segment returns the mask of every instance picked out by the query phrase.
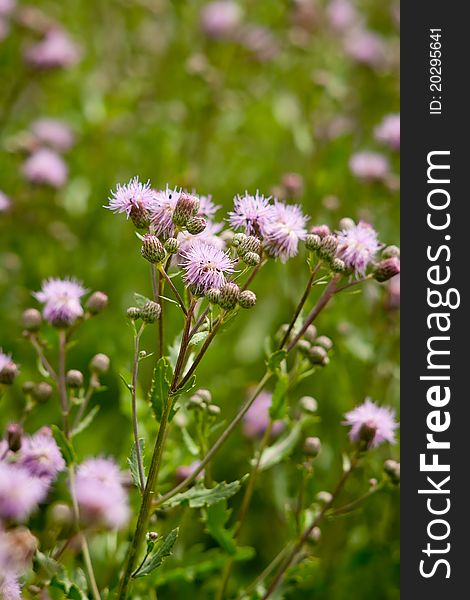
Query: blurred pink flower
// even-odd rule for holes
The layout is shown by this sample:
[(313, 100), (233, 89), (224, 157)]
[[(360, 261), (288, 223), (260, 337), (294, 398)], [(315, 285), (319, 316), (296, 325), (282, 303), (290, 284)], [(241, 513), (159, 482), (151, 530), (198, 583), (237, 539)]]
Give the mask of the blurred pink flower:
[(66, 164), (60, 155), (53, 151), (47, 148), (40, 148), (33, 152), (23, 164), (22, 171), (24, 176), (30, 183), (47, 185), (56, 188), (62, 187), (66, 182), (68, 174), (68, 169)]
[(384, 61), (386, 52), (385, 43), (382, 37), (371, 31), (358, 27), (349, 32), (344, 41), (344, 49), (347, 55), (354, 60), (372, 67), (378, 67), (382, 65)]
[(382, 180), (386, 179), (390, 172), (389, 162), (385, 156), (379, 153), (367, 151), (354, 153), (351, 157), (349, 163), (350, 170), (357, 177), (366, 181)]
[[(261, 392), (243, 417), (243, 432), (245, 436), (251, 439), (254, 439), (262, 436), (268, 425), (269, 421), (269, 410), (272, 400), (272, 394), (268, 392)], [(277, 435), (284, 427), (283, 421), (275, 421), (272, 428), (272, 435)]]
[(74, 135), (68, 124), (61, 120), (49, 118), (41, 118), (33, 122), (31, 126), (31, 131), (40, 143), (51, 147), (59, 152), (65, 152), (73, 146), (74, 142)]
[(229, 37), (237, 27), (241, 21), (242, 15), (242, 10), (238, 3), (231, 0), (221, 0), (208, 3), (202, 8), (200, 20), (202, 29), (207, 36), (214, 38), (219, 38)]
[(47, 31), (42, 40), (27, 49), (25, 55), (26, 61), (32, 66), (41, 69), (66, 68), (74, 65), (79, 61), (80, 55), (78, 48), (66, 32), (60, 29), (52, 29)]
[(0, 192), (0, 213), (7, 212), (11, 206), (11, 201), (9, 197), (1, 191)]
[(400, 147), (400, 114), (392, 114), (384, 117), (382, 121), (374, 130), (374, 138), (378, 141), (386, 144), (394, 150), (398, 150)]

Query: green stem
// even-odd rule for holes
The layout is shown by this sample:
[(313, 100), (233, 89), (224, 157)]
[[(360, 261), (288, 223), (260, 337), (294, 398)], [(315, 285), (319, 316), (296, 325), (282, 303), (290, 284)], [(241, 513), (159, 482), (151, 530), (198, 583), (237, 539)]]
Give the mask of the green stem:
[(158, 268), (161, 275), (169, 285), (175, 296), (183, 312), (187, 317), (189, 311), (186, 309), (184, 301), (179, 292), (173, 283), (173, 282), (166, 272), (164, 267), (161, 264)]
[(61, 329), (59, 332), (59, 358), (58, 381), (58, 385), (63, 425), (64, 435), (69, 438), (69, 425), (68, 421), (69, 411), (69, 406), (66, 385), (66, 342), (67, 342), (65, 330)]
[(140, 444), (139, 441), (138, 422), (137, 411), (137, 391), (138, 377), (139, 355), (139, 349), (140, 337), (146, 324), (142, 324), (139, 330), (134, 332), (134, 351), (133, 358), (132, 381), (132, 388), (131, 392), (132, 400), (132, 417), (134, 441), (137, 461), (141, 493), (143, 492), (145, 485), (145, 478), (143, 462)]

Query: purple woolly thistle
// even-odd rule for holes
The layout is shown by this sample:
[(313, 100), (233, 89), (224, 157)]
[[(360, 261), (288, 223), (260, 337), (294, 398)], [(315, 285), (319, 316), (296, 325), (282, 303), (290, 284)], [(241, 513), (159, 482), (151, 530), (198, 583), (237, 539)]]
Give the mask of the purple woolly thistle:
[(197, 240), (187, 250), (181, 253), (182, 259), (181, 265), (185, 271), (184, 278), (185, 283), (189, 286), (193, 286), (200, 292), (204, 293), (213, 288), (220, 288), (226, 281), (225, 275), (233, 273), (234, 269), (234, 262), (226, 253), (204, 241)]
[(270, 203), (270, 197), (265, 197), (257, 191), (255, 196), (251, 195), (247, 192), (242, 196), (239, 195), (234, 198), (234, 211), (228, 213), (231, 226), (237, 229), (242, 228), (247, 235), (253, 235), (264, 236), (265, 229), (271, 220), (272, 214), (272, 206)]
[(59, 188), (63, 187), (67, 180), (68, 174), (68, 168), (62, 157), (53, 150), (46, 148), (39, 148), (32, 153), (23, 164), (22, 168), (22, 172), (27, 181), (33, 184), (40, 185), (47, 185), (55, 188)]
[(216, 213), (221, 207), (220, 205), (216, 205), (212, 200), (211, 195), (203, 196), (196, 195), (199, 201), (199, 207), (198, 211), (197, 216), (201, 216), (205, 218), (209, 221), (214, 217)]
[(44, 304), (43, 315), (46, 320), (55, 325), (60, 326), (69, 326), (73, 324), (75, 320), (83, 315), (83, 309), (80, 303), (80, 299), (87, 291), (80, 282), (72, 278), (59, 279), (57, 278), (50, 278), (43, 281), (42, 288), (40, 291), (33, 294), (36, 299)]
[(380, 124), (374, 129), (374, 136), (376, 140), (385, 144), (395, 150), (399, 150), (400, 146), (400, 114), (391, 114), (384, 117)]
[(128, 219), (134, 211), (140, 212), (149, 211), (153, 208), (156, 193), (152, 190), (149, 179), (146, 183), (140, 182), (137, 176), (130, 180), (128, 184), (117, 184), (115, 191), (111, 191), (111, 195), (109, 198), (109, 204), (105, 207), (111, 210), (115, 213), (125, 213)]
[(25, 57), (27, 62), (32, 66), (39, 69), (66, 68), (72, 66), (77, 63), (80, 57), (80, 52), (65, 30), (57, 29), (51, 29), (46, 33), (41, 41), (29, 47), (26, 51)]
[(173, 214), (181, 194), (181, 189), (179, 190), (175, 187), (172, 191), (167, 184), (165, 190), (155, 192), (155, 200), (151, 210), (151, 221), (156, 235), (160, 235), (164, 238), (173, 237), (175, 233), (175, 225), (173, 222)]
[(3, 600), (21, 600), (22, 598), (20, 585), (16, 576), (14, 573), (4, 573), (0, 572), (0, 597)]
[(36, 139), (41, 143), (51, 147), (59, 152), (65, 152), (73, 146), (74, 142), (74, 135), (68, 124), (61, 120), (49, 118), (41, 118), (34, 121), (31, 126), (31, 130)]
[(337, 233), (338, 244), (337, 251), (337, 257), (344, 261), (346, 267), (353, 270), (357, 276), (363, 276), (368, 266), (381, 246), (375, 229), (368, 223), (361, 221), (356, 225)]
[(23, 467), (33, 476), (43, 479), (45, 482), (50, 483), (54, 480), (59, 472), (65, 469), (65, 462), (49, 428), (43, 428), (31, 437), (27, 437), (23, 439), (22, 446), (19, 455), (19, 464)]
[(363, 403), (345, 414), (346, 419), (343, 424), (351, 427), (349, 434), (350, 439), (354, 442), (358, 442), (361, 438), (361, 430), (366, 427), (373, 432), (373, 437), (369, 443), (369, 447), (376, 447), (384, 442), (395, 443), (395, 430), (399, 426), (395, 419), (395, 411), (388, 407), (380, 407), (368, 398)]
[[(262, 436), (268, 425), (269, 421), (269, 411), (272, 401), (272, 394), (268, 392), (261, 392), (243, 417), (243, 432), (246, 437), (250, 439), (254, 439)], [(275, 421), (272, 428), (272, 434), (277, 435), (284, 427), (284, 423), (281, 421)]]
[(296, 205), (288, 205), (275, 200), (275, 204), (271, 208), (271, 218), (264, 228), (264, 235), (268, 252), (272, 256), (280, 258), (282, 262), (286, 262), (290, 258), (296, 255), (298, 251), (298, 243), (306, 238), (307, 234), (306, 225), (308, 218), (302, 214), (300, 206)]
[(30, 515), (44, 499), (47, 494), (48, 487), (41, 479), (34, 477), (25, 469), (20, 466), (2, 461), (0, 464), (0, 520), (12, 520), (23, 521), (27, 519)]
[(130, 514), (127, 494), (123, 487), (123, 475), (119, 468), (113, 460), (104, 458), (93, 458), (83, 462), (77, 469), (74, 489), (79, 507), (81, 518), (87, 523), (94, 526), (115, 529), (123, 527), (127, 522)]

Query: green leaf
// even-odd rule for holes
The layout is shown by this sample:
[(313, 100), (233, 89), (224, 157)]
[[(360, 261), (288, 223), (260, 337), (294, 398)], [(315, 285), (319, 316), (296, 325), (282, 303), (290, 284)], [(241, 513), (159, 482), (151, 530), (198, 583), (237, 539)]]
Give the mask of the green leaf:
[(157, 362), (154, 370), (151, 389), (150, 392), (150, 402), (155, 416), (158, 422), (160, 422), (165, 404), (168, 400), (172, 370), (170, 365), (166, 357), (161, 357)]
[(122, 381), (128, 390), (132, 393), (132, 384), (128, 383), (124, 376), (123, 375), (119, 373), (119, 376)]
[(60, 449), (64, 459), (67, 465), (70, 465), (74, 463), (76, 459), (75, 453), (72, 444), (65, 436), (61, 429), (60, 429), (55, 425), (51, 425), (52, 431), (55, 440)]
[(266, 362), (268, 369), (274, 374), (279, 368), (282, 362), (287, 356), (287, 351), (283, 349), (274, 352), (269, 356)]
[(231, 497), (238, 492), (241, 486), (240, 481), (237, 480), (230, 483), (222, 482), (218, 484), (213, 488), (206, 488), (202, 485), (198, 485), (184, 492), (175, 495), (162, 505), (164, 507), (174, 507), (182, 505), (194, 508), (200, 508), (204, 506), (208, 507), (218, 503)]
[(197, 445), (185, 427), (181, 428), (182, 437), (186, 447), (192, 456), (198, 456), (199, 452), (199, 449)]
[(156, 545), (155, 550), (144, 562), (144, 563), (133, 576), (135, 578), (143, 577), (147, 575), (157, 568), (160, 567), (166, 557), (171, 556), (173, 547), (177, 539), (179, 529), (177, 528), (171, 531), (168, 535), (163, 538), (161, 542)]
[[(135, 441), (132, 446), (130, 457), (127, 460), (130, 470), (133, 481), (137, 488), (142, 491), (140, 483), (140, 479), (136, 446)], [(144, 448), (145, 442), (143, 438), (139, 438), (140, 454), (143, 462), (144, 454)]]
[(96, 405), (81, 421), (77, 426), (71, 433), (72, 437), (80, 433), (86, 429), (93, 421), (95, 417), (100, 409), (100, 405)]
[(278, 370), (277, 376), (277, 380), (273, 394), (269, 413), (270, 417), (274, 420), (283, 418), (287, 412), (287, 393), (289, 386), (289, 378), (288, 374)]
[(225, 525), (229, 517), (231, 512), (227, 507), (227, 501), (225, 500), (213, 505), (207, 508), (205, 518), (207, 531), (219, 544), (226, 552), (232, 555), (236, 554), (236, 542), (233, 536), (233, 531), (225, 528)]
[(199, 343), (203, 341), (208, 337), (209, 333), (208, 331), (202, 331), (195, 334), (194, 334), (189, 343), (190, 346), (199, 344)]
[(196, 376), (192, 375), (183, 387), (175, 391), (172, 395), (173, 404), (172, 405), (169, 416), (169, 421), (172, 421), (177, 411), (181, 406), (177, 399), (182, 395), (188, 394), (195, 386)]
[(134, 299), (135, 303), (138, 308), (143, 308), (143, 307), (146, 303), (150, 301), (151, 300), (147, 297), (143, 295), (138, 293), (134, 293)]
[(279, 463), (289, 455), (300, 439), (302, 431), (302, 422), (297, 422), (287, 436), (284, 437), (274, 444), (264, 450), (261, 457), (259, 466), (260, 470), (266, 470)]

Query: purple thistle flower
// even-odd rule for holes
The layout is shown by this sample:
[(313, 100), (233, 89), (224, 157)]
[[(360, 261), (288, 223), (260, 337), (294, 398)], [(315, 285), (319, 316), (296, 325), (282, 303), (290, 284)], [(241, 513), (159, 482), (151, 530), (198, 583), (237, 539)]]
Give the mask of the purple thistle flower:
[(47, 148), (39, 148), (30, 155), (23, 164), (22, 168), (22, 172), (25, 178), (31, 183), (39, 185), (47, 185), (56, 188), (60, 188), (65, 184), (68, 174), (68, 169), (66, 164), (61, 156), (55, 152)]
[(347, 55), (354, 60), (359, 63), (365, 64), (371, 67), (380, 67), (384, 62), (386, 55), (386, 47), (383, 38), (374, 32), (365, 29), (361, 26), (351, 29), (344, 42), (344, 49)]
[[(182, 481), (194, 473), (200, 465), (200, 460), (197, 460), (188, 465), (181, 465), (177, 467), (176, 472), (176, 478), (178, 481)], [(196, 480), (200, 480), (204, 478), (204, 469), (197, 475)]]
[(20, 453), (19, 464), (23, 467), (33, 476), (43, 479), (45, 482), (50, 483), (54, 480), (59, 472), (65, 469), (65, 462), (49, 428), (43, 428), (34, 435), (23, 439), (23, 441)]
[(10, 519), (22, 521), (27, 519), (45, 497), (47, 493), (47, 485), (41, 480), (31, 476), (27, 470), (21, 467), (2, 461), (0, 464), (0, 520), (10, 520)]
[(388, 160), (384, 155), (374, 152), (365, 151), (363, 152), (359, 152), (352, 155), (349, 162), (350, 171), (357, 177), (365, 181), (379, 181), (384, 179), (389, 175), (390, 169)]
[[(272, 401), (272, 394), (268, 392), (261, 392), (243, 417), (243, 432), (246, 437), (250, 439), (254, 439), (262, 436), (269, 423), (269, 411)], [(272, 428), (272, 434), (277, 435), (284, 427), (284, 421), (275, 421)]]
[(204, 33), (211, 38), (221, 39), (231, 35), (240, 23), (242, 15), (241, 7), (235, 2), (231, 0), (218, 0), (209, 3), (204, 6), (201, 12), (201, 27)]
[(349, 434), (350, 439), (354, 442), (360, 441), (361, 429), (365, 427), (374, 432), (373, 437), (369, 443), (369, 447), (375, 447), (384, 442), (395, 443), (395, 430), (398, 426), (395, 420), (395, 412), (392, 408), (378, 406), (368, 398), (362, 404), (345, 414), (346, 420), (344, 424), (351, 427)]
[(9, 197), (4, 193), (0, 190), (0, 213), (3, 213), (8, 211), (11, 206), (11, 201)]
[(22, 600), (21, 589), (17, 577), (12, 573), (0, 573), (0, 597), (3, 600)]
[(399, 150), (400, 146), (400, 114), (392, 114), (384, 117), (382, 121), (374, 130), (374, 136), (376, 140), (385, 144), (395, 150)]
[(70, 326), (75, 320), (83, 315), (83, 309), (80, 303), (80, 299), (87, 291), (80, 282), (72, 278), (61, 279), (55, 278), (49, 278), (43, 282), (41, 290), (33, 294), (36, 299), (44, 304), (43, 315), (45, 319), (54, 325), (59, 326)]
[(358, 15), (355, 7), (350, 0), (332, 0), (328, 5), (326, 10), (329, 23), (334, 30), (338, 32), (345, 32), (359, 21)]
[(74, 142), (74, 135), (68, 124), (58, 119), (46, 118), (41, 118), (33, 122), (31, 126), (31, 131), (40, 143), (47, 145), (60, 152), (65, 152), (73, 146)]
[(130, 180), (128, 184), (121, 185), (117, 184), (115, 191), (111, 191), (111, 195), (109, 198), (109, 203), (106, 207), (115, 213), (125, 213), (128, 219), (133, 211), (151, 211), (155, 198), (155, 194), (150, 185), (150, 180), (145, 183), (140, 182), (137, 176)]
[(26, 60), (30, 65), (39, 69), (66, 68), (72, 66), (78, 62), (80, 55), (77, 47), (66, 32), (60, 29), (52, 29), (47, 32), (42, 40), (28, 48), (25, 55)]
[(270, 197), (266, 198), (257, 191), (254, 197), (247, 192), (242, 196), (237, 195), (234, 199), (234, 211), (229, 213), (229, 221), (233, 228), (243, 228), (246, 235), (264, 235), (265, 228), (269, 224), (272, 214), (272, 206), (270, 203)]
[(217, 211), (222, 207), (213, 203), (211, 195), (205, 196), (200, 196), (196, 195), (199, 201), (199, 208), (197, 216), (201, 216), (205, 218), (209, 221), (214, 217)]
[(338, 243), (337, 252), (337, 257), (344, 261), (346, 267), (353, 270), (357, 276), (363, 276), (368, 266), (381, 246), (378, 240), (377, 233), (371, 225), (361, 220), (357, 225), (343, 230), (337, 234)]
[(152, 209), (152, 223), (156, 235), (162, 235), (164, 238), (173, 237), (175, 233), (175, 225), (173, 222), (173, 214), (181, 194), (181, 189), (179, 190), (175, 187), (172, 191), (167, 184), (165, 191), (164, 189), (155, 193), (155, 200)]
[(3, 352), (1, 348), (0, 349), (0, 373), (6, 366), (10, 365), (13, 361), (11, 355), (8, 355)]
[(188, 250), (181, 253), (182, 257), (182, 261), (181, 265), (185, 271), (184, 280), (188, 286), (194, 286), (200, 292), (204, 293), (213, 288), (219, 288), (226, 282), (225, 275), (234, 272), (234, 262), (226, 253), (204, 241), (198, 241), (191, 245)]
[(303, 215), (300, 206), (296, 205), (289, 205), (276, 201), (271, 208), (271, 217), (269, 222), (264, 227), (264, 235), (268, 252), (272, 255), (280, 258), (282, 262), (286, 262), (290, 258), (296, 255), (298, 251), (298, 242), (306, 238), (307, 232), (306, 227), (307, 217)]
[(9, 16), (12, 13), (16, 6), (16, 0), (0, 0), (0, 16), (3, 17)]
[(130, 514), (127, 495), (123, 487), (123, 475), (119, 468), (113, 460), (104, 458), (93, 458), (85, 461), (77, 468), (75, 483), (75, 492), (81, 516), (84, 521), (91, 525), (113, 529), (122, 528), (127, 522)]

